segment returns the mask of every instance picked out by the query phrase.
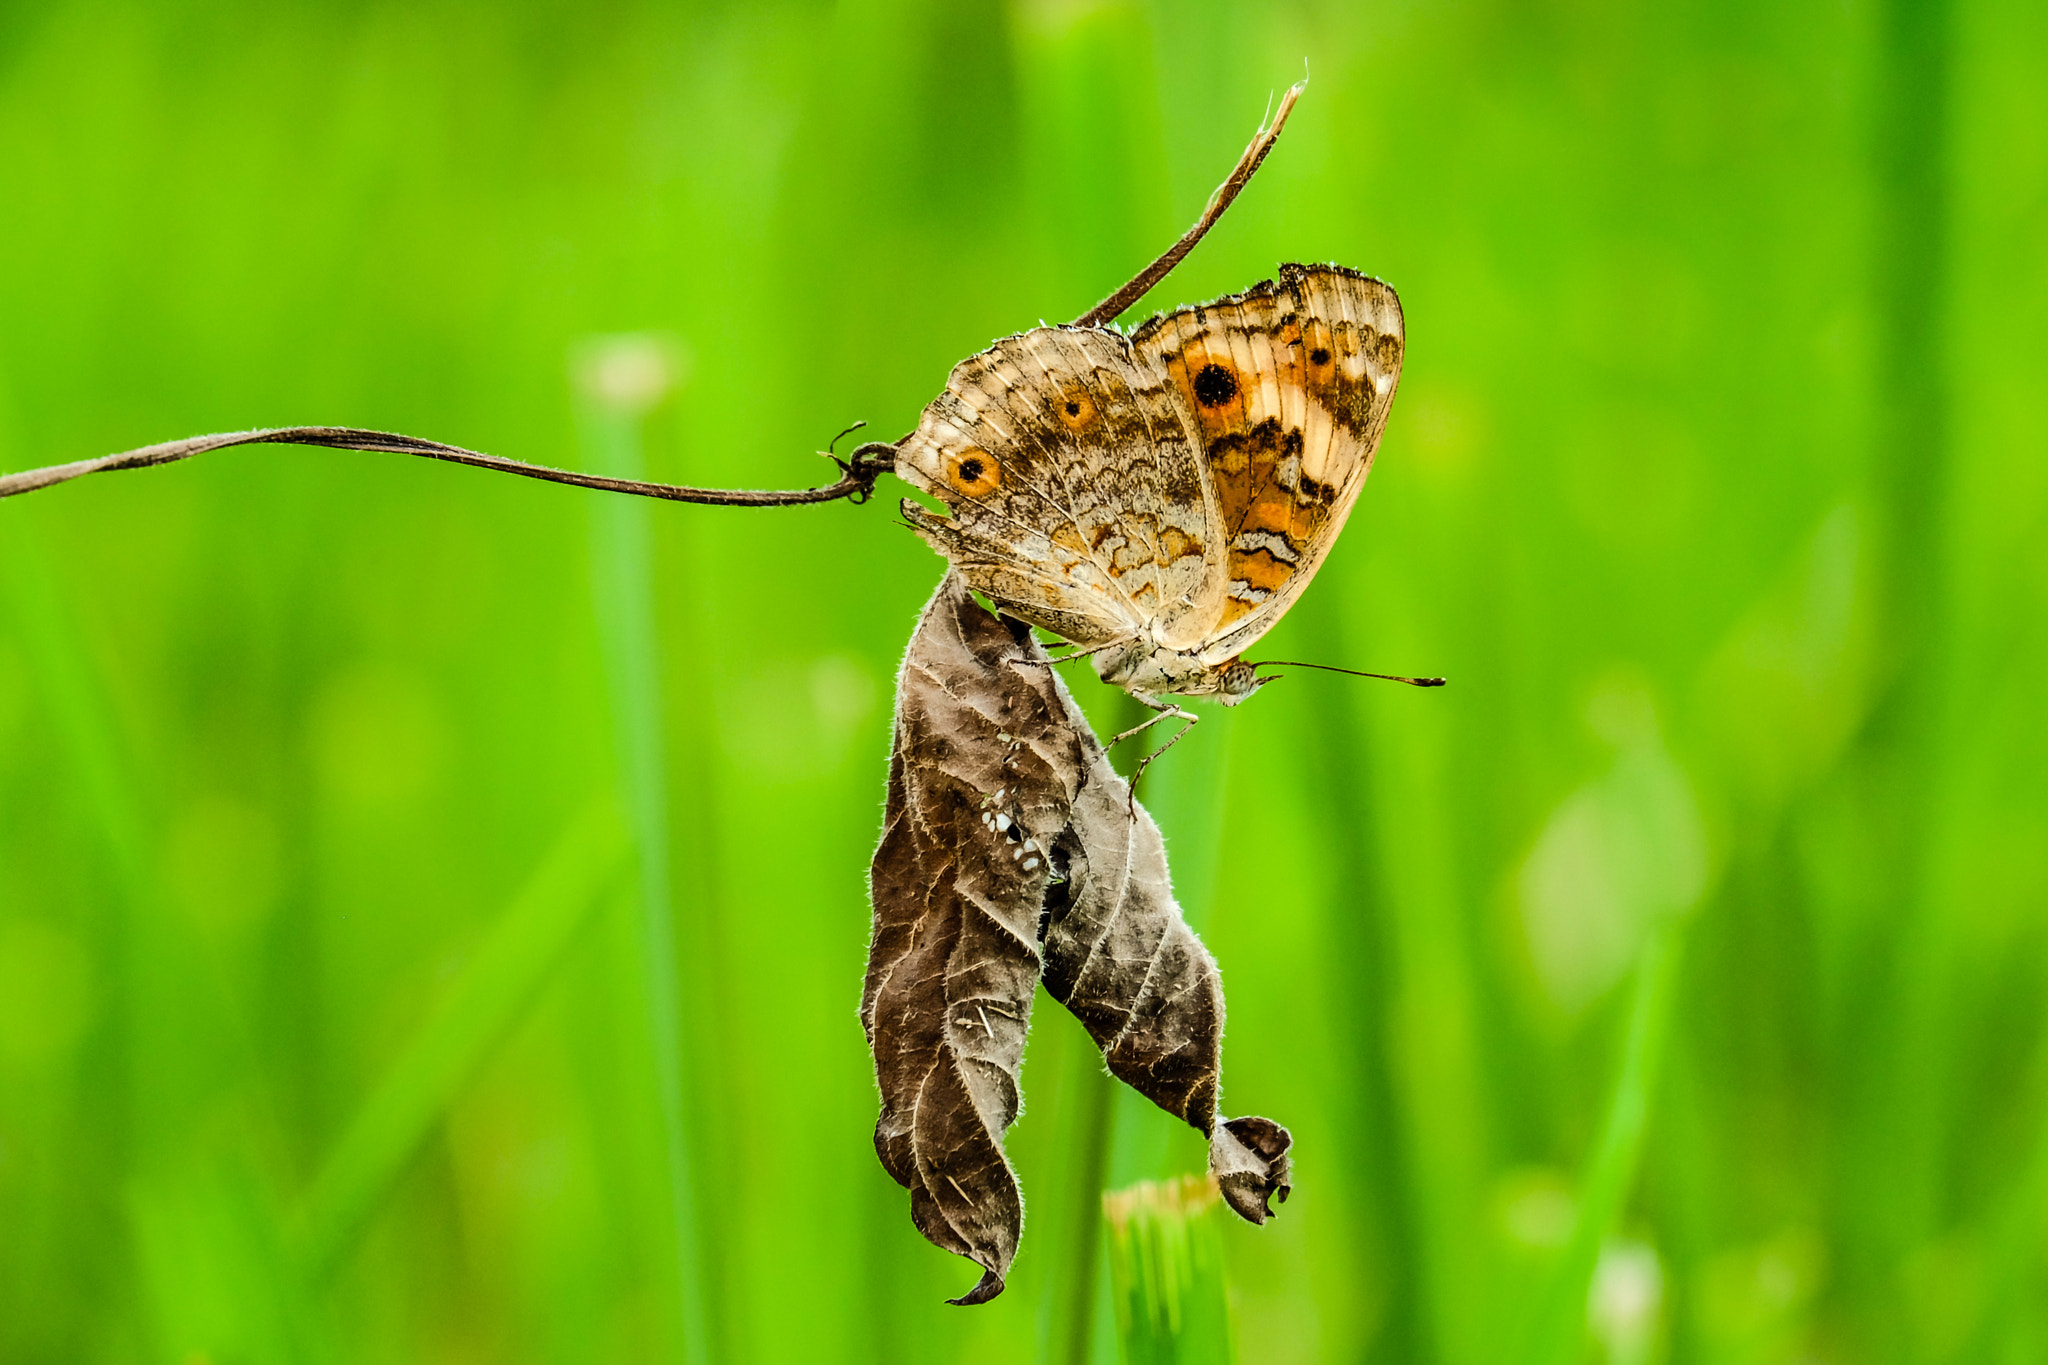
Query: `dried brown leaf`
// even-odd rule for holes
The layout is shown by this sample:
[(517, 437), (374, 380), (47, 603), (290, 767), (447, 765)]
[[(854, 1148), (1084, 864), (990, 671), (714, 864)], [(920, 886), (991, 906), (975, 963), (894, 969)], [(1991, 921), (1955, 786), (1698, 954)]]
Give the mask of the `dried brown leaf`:
[(957, 1303), (980, 1303), (1000, 1293), (1021, 1233), (1022, 1199), (1000, 1139), (1020, 1109), (1017, 1083), (1033, 990), (1043, 967), (1047, 988), (1085, 1023), (1113, 1073), (1211, 1138), (1211, 1170), (1234, 1210), (1262, 1223), (1270, 1194), (1287, 1197), (1287, 1132), (1267, 1119), (1216, 1120), (1223, 1004), (1217, 969), (1172, 900), (1162, 842), (1149, 816), (1136, 805), (1026, 626), (991, 614), (950, 574), (921, 617), (900, 676), (884, 833), (871, 870), (874, 931), (862, 1011), (883, 1100), (874, 1140), (884, 1168), (912, 1193), (912, 1220), (929, 1241), (981, 1264), (983, 1279)]
[(1000, 1292), (1021, 1231), (1022, 1200), (999, 1140), (1020, 1109), (1017, 1076), (1037, 976), (1040, 917), (1049, 870), (1044, 847), (1064, 829), (1078, 767), (1052, 670), (1024, 662), (1035, 647), (1022, 624), (998, 621), (950, 575), (918, 624), (901, 673), (884, 834), (871, 871), (875, 916), (863, 1012), (884, 1103), (875, 1139), (883, 1166), (912, 1193), (912, 1219), (929, 1241), (980, 1263), (984, 1278), (960, 1303), (980, 1303)]
[(1079, 713), (1061, 692), (1088, 765), (1066, 829), (1055, 847), (1055, 861), (1068, 871), (1065, 884), (1048, 887), (1043, 979), (1048, 992), (1079, 1018), (1096, 1042), (1113, 1074), (1211, 1139), (1209, 1167), (1232, 1210), (1257, 1225), (1270, 1216), (1269, 1198), (1288, 1198), (1290, 1134), (1270, 1119), (1251, 1117), (1220, 1122), (1217, 1112), (1224, 1001), (1216, 962), (1185, 921), (1172, 893), (1162, 837), (1147, 811), (1135, 802)]

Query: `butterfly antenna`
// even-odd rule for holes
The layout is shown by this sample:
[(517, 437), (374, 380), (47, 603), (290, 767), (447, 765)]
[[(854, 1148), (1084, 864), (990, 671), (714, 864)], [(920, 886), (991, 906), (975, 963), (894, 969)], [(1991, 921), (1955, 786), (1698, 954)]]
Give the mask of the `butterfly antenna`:
[(1257, 663), (1253, 667), (1267, 667), (1271, 666), (1308, 668), (1367, 678), (1393, 681), (1417, 687), (1440, 687), (1446, 685), (1446, 679), (1441, 677), (1414, 677), (1367, 672), (1326, 665), (1293, 661), (1268, 660)]
[(828, 444), (827, 453), (836, 456), (836, 445), (839, 440), (868, 425), (864, 419), (855, 422), (838, 433)]

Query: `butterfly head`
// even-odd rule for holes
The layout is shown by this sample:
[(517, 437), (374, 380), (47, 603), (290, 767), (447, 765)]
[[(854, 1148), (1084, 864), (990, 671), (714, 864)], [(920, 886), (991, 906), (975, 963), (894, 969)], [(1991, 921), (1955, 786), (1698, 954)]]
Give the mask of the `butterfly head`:
[(1241, 703), (1261, 687), (1275, 679), (1277, 675), (1257, 675), (1253, 665), (1241, 659), (1233, 659), (1214, 668), (1210, 675), (1215, 681), (1215, 697), (1223, 706), (1234, 706)]
[(1106, 652), (1098, 657), (1098, 672), (1104, 681), (1139, 694), (1210, 698), (1226, 706), (1238, 705), (1273, 677), (1256, 675), (1254, 665), (1237, 658), (1215, 665), (1203, 663), (1195, 653), (1159, 648), (1141, 640), (1122, 652)]

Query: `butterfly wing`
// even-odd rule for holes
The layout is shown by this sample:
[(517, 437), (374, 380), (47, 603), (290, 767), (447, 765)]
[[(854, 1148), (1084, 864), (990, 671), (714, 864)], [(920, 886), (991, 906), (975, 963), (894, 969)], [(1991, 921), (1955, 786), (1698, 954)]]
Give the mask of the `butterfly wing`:
[(1286, 264), (1278, 277), (1243, 293), (1153, 318), (1130, 338), (1140, 361), (1164, 372), (1196, 420), (1215, 501), (1224, 566), (1222, 594), (1209, 618), (1182, 617), (1180, 637), (1163, 643), (1200, 652), (1202, 662), (1213, 665), (1232, 659), (1272, 626), (1311, 580), (1347, 518), (1367, 475), (1398, 383), (1406, 343), (1400, 304), (1390, 285), (1342, 267)]
[(960, 363), (896, 455), (896, 471), (947, 506), (943, 517), (906, 500), (903, 513), (920, 534), (959, 568), (970, 585), (1012, 613), (1084, 646), (1143, 635), (1153, 622), (1213, 617), (1221, 589), (1221, 556), (1212, 532), (1214, 509), (1190, 415), (1163, 370), (1138, 364), (1124, 335), (1105, 329), (1056, 327), (1020, 333)]

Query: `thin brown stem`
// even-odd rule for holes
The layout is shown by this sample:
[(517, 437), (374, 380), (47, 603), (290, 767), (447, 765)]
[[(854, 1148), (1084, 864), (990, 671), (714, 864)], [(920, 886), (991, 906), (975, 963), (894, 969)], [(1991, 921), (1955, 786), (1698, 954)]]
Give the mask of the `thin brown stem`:
[(1252, 178), (1279, 137), (1292, 108), (1308, 82), (1304, 79), (1287, 90), (1270, 124), (1259, 131), (1225, 182), (1214, 192), (1199, 219), (1176, 243), (1127, 283), (1075, 320), (1074, 326), (1103, 326), (1118, 318), (1167, 275), (1213, 227)]
[[(832, 456), (842, 475), (833, 484), (801, 490), (729, 490), (697, 488), (598, 476), (533, 464), (405, 435), (342, 427), (304, 426), (262, 429), (187, 438), (97, 458), (0, 475), (0, 499), (30, 492), (92, 473), (173, 463), (207, 451), (245, 444), (293, 444), (408, 454), (561, 484), (674, 501), (720, 506), (779, 507), (849, 500), (857, 504), (868, 500), (880, 475), (893, 469), (897, 443), (869, 442), (844, 459)], [(1259, 168), (1279, 136), (1306, 80), (1288, 89), (1270, 123), (1259, 132), (1225, 182), (1212, 195), (1200, 218), (1174, 245), (1113, 294), (1076, 320), (1075, 326), (1102, 326), (1112, 321), (1161, 281), (1220, 219)]]
[(408, 454), (573, 486), (684, 502), (728, 506), (785, 506), (827, 502), (845, 497), (863, 503), (872, 493), (875, 481), (893, 465), (894, 446), (872, 442), (857, 448), (847, 460), (833, 457), (843, 476), (831, 485), (802, 490), (770, 491), (704, 489), (600, 476), (537, 465), (406, 435), (350, 428), (317, 426), (262, 429), (194, 437), (107, 456), (0, 476), (0, 498), (29, 492), (91, 473), (171, 463), (208, 451), (238, 445), (264, 443), (293, 444)]

